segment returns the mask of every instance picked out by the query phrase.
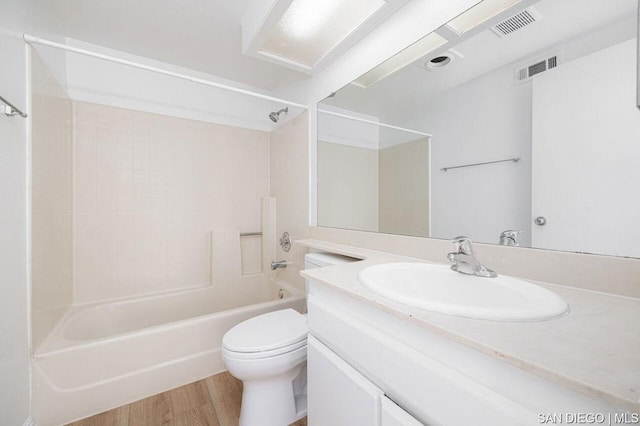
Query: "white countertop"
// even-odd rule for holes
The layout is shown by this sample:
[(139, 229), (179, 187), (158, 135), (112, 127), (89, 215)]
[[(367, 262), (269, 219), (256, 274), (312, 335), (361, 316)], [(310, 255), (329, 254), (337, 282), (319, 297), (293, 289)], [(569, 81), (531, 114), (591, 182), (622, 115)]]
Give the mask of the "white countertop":
[(362, 269), (377, 264), (397, 262), (429, 262), (419, 259), (316, 240), (296, 240), (299, 245), (319, 250), (341, 254), (363, 259), (362, 261), (302, 271), (301, 275), (428, 329), (452, 340), (502, 360), (560, 385), (637, 413), (640, 409), (640, 299), (527, 280), (552, 291), (564, 298), (570, 306), (570, 314), (554, 320), (531, 322), (501, 322), (470, 319), (421, 310), (388, 300), (366, 289), (358, 280), (358, 274)]

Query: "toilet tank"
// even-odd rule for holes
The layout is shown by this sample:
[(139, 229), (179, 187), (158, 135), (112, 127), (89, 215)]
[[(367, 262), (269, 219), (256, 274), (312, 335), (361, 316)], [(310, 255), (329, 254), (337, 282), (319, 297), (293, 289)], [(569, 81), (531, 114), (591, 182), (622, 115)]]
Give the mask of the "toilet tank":
[(305, 255), (305, 269), (311, 269), (326, 266), (336, 265), (360, 260), (355, 258), (338, 254), (333, 253), (319, 252), (309, 253)]
[[(305, 269), (311, 269), (321, 267), (341, 264), (361, 260), (359, 259), (334, 253), (318, 252), (313, 252), (305, 255)], [(305, 288), (307, 295), (309, 291), (308, 281), (309, 280), (305, 279)]]

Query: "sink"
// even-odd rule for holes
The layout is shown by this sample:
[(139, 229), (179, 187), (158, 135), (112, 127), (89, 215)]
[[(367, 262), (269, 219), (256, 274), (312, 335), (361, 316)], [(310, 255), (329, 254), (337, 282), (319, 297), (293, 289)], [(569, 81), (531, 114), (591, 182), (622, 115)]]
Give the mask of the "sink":
[(500, 276), (493, 278), (486, 278), (462, 274), (451, 270), (449, 266), (423, 263), (392, 263), (368, 267), (360, 272), (359, 279), (364, 286), (373, 292), (387, 299), (409, 306), (429, 311), (470, 318), (499, 321), (534, 321), (556, 318), (568, 312), (568, 304), (560, 297), (554, 293), (537, 285), (508, 276)]

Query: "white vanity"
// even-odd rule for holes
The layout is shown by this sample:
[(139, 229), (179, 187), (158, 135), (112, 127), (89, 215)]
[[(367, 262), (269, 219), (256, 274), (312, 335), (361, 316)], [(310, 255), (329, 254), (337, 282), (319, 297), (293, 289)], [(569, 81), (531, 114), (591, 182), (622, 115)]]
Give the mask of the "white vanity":
[(566, 299), (571, 309), (568, 315), (546, 321), (524, 322), (500, 322), (465, 318), (427, 311), (391, 301), (367, 289), (358, 279), (359, 272), (373, 265), (402, 262), (423, 262), (416, 259), (315, 240), (306, 240), (299, 243), (318, 250), (329, 251), (364, 259), (353, 263), (304, 271), (302, 275), (309, 280), (308, 317), (310, 333), (308, 347), (309, 425), (319, 425), (499, 425), (580, 424), (640, 424), (640, 336), (636, 329), (640, 321), (640, 300), (541, 283), (535, 283)]

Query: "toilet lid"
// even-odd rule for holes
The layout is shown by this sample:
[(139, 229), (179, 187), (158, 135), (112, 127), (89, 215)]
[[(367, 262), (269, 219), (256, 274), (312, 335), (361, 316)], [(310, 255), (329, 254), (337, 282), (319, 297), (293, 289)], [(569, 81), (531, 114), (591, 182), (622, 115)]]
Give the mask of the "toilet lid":
[(228, 350), (235, 352), (264, 352), (293, 345), (307, 338), (308, 331), (307, 318), (293, 309), (285, 309), (257, 316), (241, 323), (230, 329), (223, 337), (223, 346)]

